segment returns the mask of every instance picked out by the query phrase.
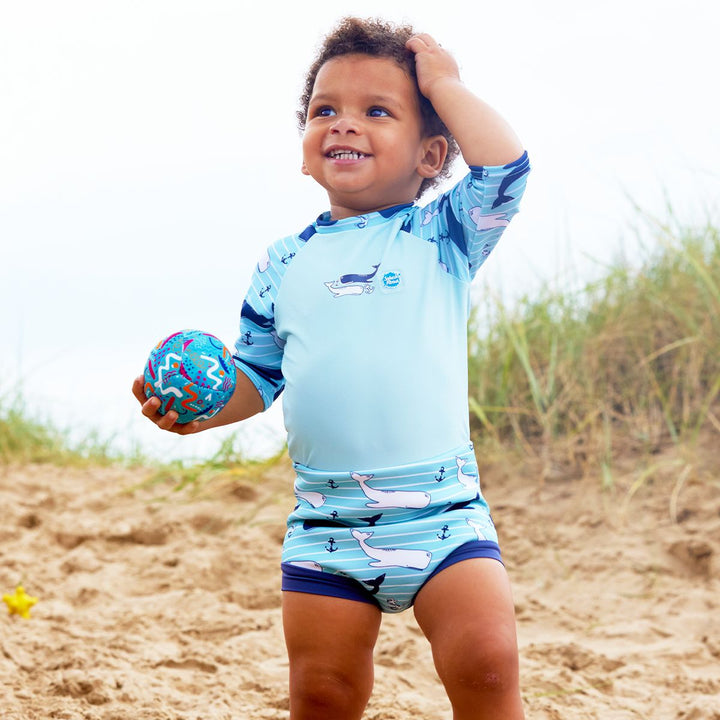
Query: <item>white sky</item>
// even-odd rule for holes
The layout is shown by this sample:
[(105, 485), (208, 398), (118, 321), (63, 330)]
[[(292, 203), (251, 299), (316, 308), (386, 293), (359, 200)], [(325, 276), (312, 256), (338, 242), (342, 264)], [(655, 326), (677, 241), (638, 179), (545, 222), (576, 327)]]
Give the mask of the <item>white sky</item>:
[[(663, 219), (669, 202), (680, 221), (695, 222), (717, 216), (720, 181), (720, 103), (717, 86), (720, 5), (710, 0), (611, 0), (592, 4), (569, 0), (355, 2), (318, 0), (292, 4), (177, 0), (25, 0), (0, 3), (0, 396), (21, 390), (28, 406), (61, 426), (116, 434), (123, 448), (133, 439), (166, 458), (215, 449), (223, 431), (183, 440), (158, 431), (140, 416), (128, 387), (157, 339), (180, 328), (195, 327), (214, 332), (232, 346), (248, 277), (263, 248), (277, 237), (302, 229), (327, 207), (323, 192), (300, 174), (300, 142), (294, 115), (304, 73), (322, 36), (346, 13), (408, 21), (434, 36), (458, 58), (465, 82), (507, 116), (528, 149), (534, 167), (523, 207), (485, 269), (479, 290), (512, 297), (546, 283), (563, 284), (590, 277), (619, 254), (637, 255), (634, 204)], [(281, 415), (276, 409), (250, 422), (243, 436), (249, 454), (278, 443)]]

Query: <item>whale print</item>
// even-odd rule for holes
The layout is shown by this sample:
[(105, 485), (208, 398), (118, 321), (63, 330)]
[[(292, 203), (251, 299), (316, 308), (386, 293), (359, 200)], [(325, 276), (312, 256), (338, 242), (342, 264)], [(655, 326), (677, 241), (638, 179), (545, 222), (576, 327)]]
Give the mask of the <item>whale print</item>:
[(472, 220), (476, 225), (476, 230), (479, 231), (492, 229), (500, 227), (505, 227), (510, 223), (505, 212), (483, 215), (481, 206), (469, 208), (468, 213)]
[(366, 542), (373, 536), (373, 532), (365, 532), (352, 529), (351, 534), (358, 542), (362, 551), (375, 562), (369, 562), (369, 566), (386, 568), (395, 567), (423, 570), (428, 566), (432, 557), (431, 553), (423, 550), (415, 549), (392, 548), (386, 549), (373, 547)]
[(327, 497), (321, 493), (310, 491), (295, 491), (295, 494), (298, 499), (307, 501), (313, 508), (318, 508), (325, 504)]
[(266, 250), (264, 254), (258, 263), (257, 268), (258, 272), (262, 273), (266, 272), (270, 264), (270, 260), (269, 255)]
[(373, 291), (373, 287), (368, 284), (357, 284), (343, 285), (338, 283), (338, 281), (324, 283), (328, 290), (332, 293), (334, 297), (340, 297), (348, 295), (361, 295), (364, 293), (370, 293)]
[(290, 561), (288, 564), (301, 568), (314, 571), (323, 572), (322, 566), (316, 562), (312, 561)]
[(475, 532), (479, 541), (484, 541), (489, 539), (485, 536), (482, 531), (482, 525), (479, 523), (469, 518), (466, 518), (466, 522)]
[(463, 473), (462, 468), (467, 464), (468, 460), (460, 457), (456, 457), (457, 471), (457, 477), (459, 482), (467, 489), (475, 489), (477, 486), (477, 475)]
[(372, 282), (380, 267), (380, 263), (372, 265), (373, 271), (369, 273), (365, 274), (350, 273), (340, 276), (339, 280), (323, 283), (333, 295), (335, 297), (340, 297), (348, 295), (360, 295), (373, 292), (373, 287)]
[(340, 283), (344, 284), (357, 282), (361, 283), (365, 282), (366, 283), (371, 281), (377, 273), (381, 263), (372, 266), (375, 270), (368, 274), (345, 274), (340, 277)]
[(412, 509), (421, 509), (428, 506), (431, 498), (428, 493), (421, 491), (405, 491), (379, 490), (371, 487), (366, 483), (375, 476), (371, 475), (362, 475), (358, 473), (351, 473), (352, 479), (359, 483), (361, 489), (367, 498), (373, 501), (366, 504), (366, 507), (387, 509), (389, 508)]
[(436, 209), (432, 211), (428, 210), (425, 210), (422, 222), (421, 224), (424, 226), (429, 224), (432, 222), (432, 218), (438, 216), (440, 212), (440, 208), (436, 208)]
[(465, 509), (466, 508), (480, 498), (478, 493), (474, 499), (453, 503), (443, 510), (443, 512), (447, 512)]
[(241, 317), (253, 323), (257, 326), (269, 330), (273, 325), (272, 319), (259, 313), (245, 300), (241, 308)]
[(368, 589), (371, 595), (374, 595), (378, 593), (380, 589), (380, 585), (384, 582), (386, 576), (386, 572), (373, 579), (361, 581), (363, 584), (369, 586)]
[(512, 184), (529, 172), (530, 167), (525, 155), (516, 161), (504, 167), (508, 168), (518, 163), (520, 164), (509, 174), (503, 178), (498, 189), (497, 199), (493, 202), (492, 207), (494, 209), (499, 206), (515, 199), (515, 197), (507, 194), (506, 191)]

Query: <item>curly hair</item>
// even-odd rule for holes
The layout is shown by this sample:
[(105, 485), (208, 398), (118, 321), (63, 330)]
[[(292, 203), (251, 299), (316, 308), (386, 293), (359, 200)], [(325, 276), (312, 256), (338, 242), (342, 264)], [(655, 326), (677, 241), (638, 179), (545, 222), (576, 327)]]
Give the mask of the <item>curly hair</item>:
[(453, 136), (438, 115), (430, 102), (420, 91), (417, 81), (414, 53), (406, 48), (406, 43), (415, 32), (410, 25), (397, 26), (379, 19), (363, 19), (352, 17), (345, 17), (339, 24), (336, 29), (326, 36), (314, 61), (307, 73), (297, 115), (300, 132), (304, 131), (310, 102), (315, 82), (320, 69), (325, 63), (334, 58), (351, 54), (361, 54), (392, 59), (404, 70), (413, 82), (416, 91), (424, 136), (443, 135), (448, 143), (448, 151), (441, 172), (434, 178), (425, 178), (420, 186), (416, 199), (420, 197), (425, 191), (435, 186), (444, 178), (449, 177), (452, 164), (460, 151)]

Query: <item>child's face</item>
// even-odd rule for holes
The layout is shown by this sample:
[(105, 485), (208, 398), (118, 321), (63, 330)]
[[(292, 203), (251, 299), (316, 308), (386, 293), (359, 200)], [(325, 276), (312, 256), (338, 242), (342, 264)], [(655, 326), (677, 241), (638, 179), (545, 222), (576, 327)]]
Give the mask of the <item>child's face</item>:
[(393, 59), (354, 54), (333, 58), (323, 65), (317, 75), (309, 105), (303, 141), (303, 172), (313, 177), (328, 192), (333, 220), (383, 209), (414, 200), (423, 178), (435, 176), (441, 168), (444, 157), (444, 138), (423, 138), (420, 111), (414, 82)]

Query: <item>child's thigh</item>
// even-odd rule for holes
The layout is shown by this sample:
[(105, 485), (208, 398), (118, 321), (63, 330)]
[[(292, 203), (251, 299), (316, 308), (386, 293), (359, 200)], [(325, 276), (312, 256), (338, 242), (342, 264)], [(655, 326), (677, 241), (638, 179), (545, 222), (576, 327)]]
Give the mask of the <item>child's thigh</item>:
[(473, 558), (453, 564), (430, 579), (417, 595), (414, 605), (414, 611), (418, 623), (430, 642), (437, 660), (453, 661), (451, 657), (442, 658), (438, 656), (458, 654), (461, 658), (469, 649), (484, 648), (485, 652), (505, 654), (511, 663), (517, 652), (517, 644), (514, 607), (509, 580), (504, 566), (493, 558)]
[(339, 598), (299, 592), (283, 592), (283, 625), (291, 672), (310, 673), (321, 668), (341, 676), (346, 673), (354, 674), (363, 666), (372, 674), (372, 656), (381, 621), (381, 611), (373, 604)]

